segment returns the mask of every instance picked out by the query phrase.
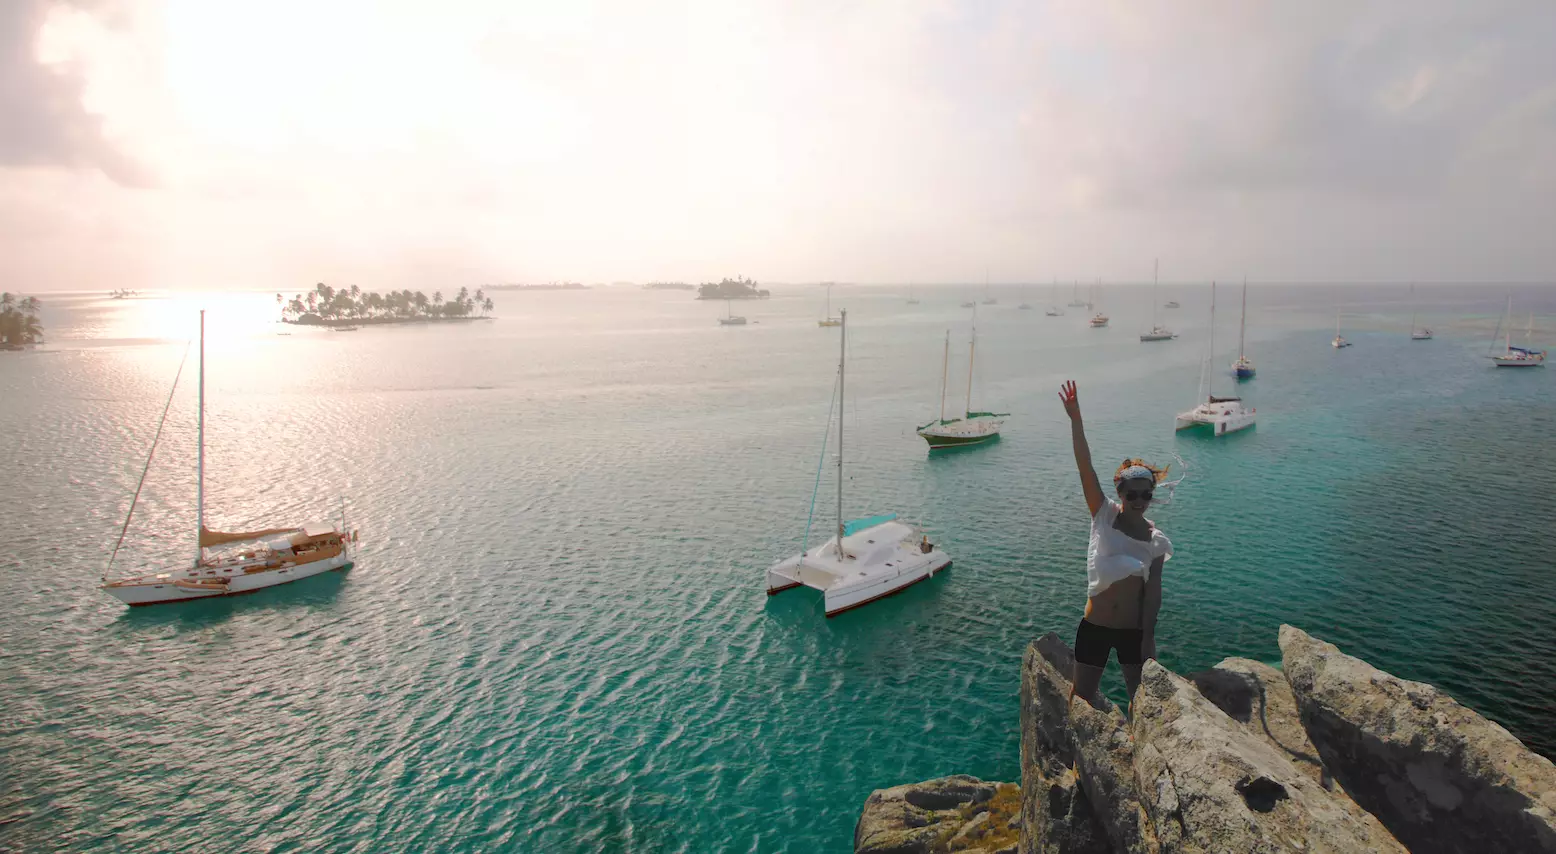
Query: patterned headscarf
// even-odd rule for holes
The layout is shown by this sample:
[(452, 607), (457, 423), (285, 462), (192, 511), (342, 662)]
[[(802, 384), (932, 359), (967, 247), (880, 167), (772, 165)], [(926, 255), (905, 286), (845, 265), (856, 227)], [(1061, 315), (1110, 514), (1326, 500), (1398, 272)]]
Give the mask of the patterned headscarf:
[(1132, 465), (1123, 469), (1116, 474), (1114, 480), (1116, 485), (1130, 480), (1141, 479), (1151, 480), (1154, 484), (1155, 477), (1155, 473), (1149, 468), (1143, 465)]

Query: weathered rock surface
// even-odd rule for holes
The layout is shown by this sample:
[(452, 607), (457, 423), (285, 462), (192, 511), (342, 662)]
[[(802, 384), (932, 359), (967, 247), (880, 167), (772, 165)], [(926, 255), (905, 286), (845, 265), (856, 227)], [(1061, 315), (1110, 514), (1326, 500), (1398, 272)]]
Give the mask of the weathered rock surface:
[(1371, 812), (1416, 854), (1459, 851), (1556, 852), (1556, 766), (1529, 750), (1512, 734), (1427, 684), (1398, 679), (1291, 626), (1281, 626), (1279, 638), (1285, 675), (1293, 690), (1305, 728), (1325, 764), (1357, 802)]
[(1188, 674), (1186, 678), (1191, 681), (1203, 696), (1230, 717), (1279, 750), (1299, 769), (1326, 788), (1333, 790), (1339, 788), (1323, 764), (1302, 726), (1295, 698), (1282, 672), (1266, 663), (1243, 658), (1226, 658), (1211, 669)]
[(953, 776), (875, 791), (867, 798), (855, 831), (854, 843), (856, 854), (938, 854), (952, 851), (967, 854), (1012, 854), (1017, 849), (1021, 795), (1017, 786), (1007, 783), (988, 782), (966, 775)]
[[(1077, 743), (1070, 726), (1070, 676), (1073, 672), (1073, 653), (1055, 634), (1051, 633), (1029, 645), (1024, 658), (1021, 690), (1022, 854), (1101, 854), (1114, 850), (1075, 768)], [(1076, 705), (1102, 716), (1082, 700), (1074, 700)]]
[(1162, 851), (1203, 852), (1401, 852), (1405, 851), (1377, 820), (1342, 796), (1336, 796), (1299, 769), (1281, 751), (1236, 722), (1202, 696), (1192, 683), (1152, 661), (1147, 661), (1134, 702), (1134, 772), (1144, 793), (1144, 807), (1157, 831)]

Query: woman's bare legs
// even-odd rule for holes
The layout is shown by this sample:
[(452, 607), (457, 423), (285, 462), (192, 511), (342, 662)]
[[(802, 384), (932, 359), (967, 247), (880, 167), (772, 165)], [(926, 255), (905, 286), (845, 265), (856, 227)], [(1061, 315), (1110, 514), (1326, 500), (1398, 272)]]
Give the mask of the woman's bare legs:
[[(1095, 708), (1100, 708), (1098, 691), (1105, 668), (1076, 662), (1072, 683), (1072, 697), (1080, 696)], [(1139, 672), (1137, 667), (1136, 672), (1137, 681)]]

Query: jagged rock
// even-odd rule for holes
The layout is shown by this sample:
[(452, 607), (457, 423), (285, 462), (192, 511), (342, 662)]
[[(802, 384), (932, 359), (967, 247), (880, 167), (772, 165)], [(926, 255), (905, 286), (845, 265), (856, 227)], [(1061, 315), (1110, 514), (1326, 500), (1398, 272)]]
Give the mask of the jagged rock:
[(1134, 771), (1144, 793), (1144, 806), (1156, 830), (1163, 852), (1404, 852), (1385, 827), (1346, 798), (1331, 793), (1294, 766), (1281, 751), (1251, 733), (1203, 697), (1192, 684), (1153, 661), (1147, 661), (1134, 702)]
[(1029, 645), (1024, 659), (1021, 698), (1023, 817), (1023, 852), (1155, 852), (1155, 840), (1133, 782), (1130, 744), (1122, 714), (1104, 698), (1098, 698), (1103, 710), (1095, 709), (1083, 699), (1070, 697), (1073, 653), (1056, 634), (1050, 633)]
[(1019, 811), (1020, 793), (1016, 786), (1006, 783), (986, 782), (964, 774), (953, 776), (875, 791), (867, 799), (855, 829), (854, 843), (856, 854), (935, 854), (953, 851), (976, 852), (980, 847), (989, 852), (1014, 845), (1018, 828), (1011, 823)]
[(1268, 743), (1282, 751), (1299, 770), (1332, 791), (1339, 788), (1321, 760), (1303, 728), (1296, 701), (1282, 672), (1266, 663), (1243, 658), (1226, 658), (1211, 669), (1190, 674), (1186, 676), (1206, 699)]
[(1529, 750), (1512, 734), (1427, 684), (1397, 678), (1285, 624), (1279, 634), (1285, 674), (1296, 698), (1306, 730), (1326, 765), (1356, 801), (1374, 814), (1417, 854), (1458, 851), (1556, 852), (1556, 765)]

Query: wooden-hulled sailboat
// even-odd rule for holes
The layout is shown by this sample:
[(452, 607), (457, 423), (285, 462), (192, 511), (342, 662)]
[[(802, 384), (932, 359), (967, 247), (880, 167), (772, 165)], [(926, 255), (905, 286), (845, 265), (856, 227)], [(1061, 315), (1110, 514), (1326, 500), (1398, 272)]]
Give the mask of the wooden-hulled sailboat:
[[(206, 527), (203, 497), (204, 451), (204, 310), (200, 320), (199, 415), (197, 471), (197, 551), (192, 563), (162, 571), (110, 581), (105, 578), (100, 589), (129, 605), (145, 605), (244, 593), (293, 581), (333, 570), (350, 568), (356, 536), (342, 521), (341, 527), (318, 523), (240, 532), (215, 531)], [(138, 487), (119, 537), (122, 545), (139, 493)]]
[(970, 342), (967, 397), (963, 416), (947, 419), (945, 410), (948, 376), (949, 354), (949, 331), (947, 331), (944, 351), (940, 417), (936, 420), (916, 428), (918, 435), (925, 439), (931, 450), (966, 447), (987, 443), (998, 438), (1005, 418), (1009, 417), (1009, 413), (975, 412), (970, 409), (973, 382), (976, 347), (976, 324), (974, 323)]
[(800, 554), (773, 565), (767, 572), (766, 586), (769, 596), (802, 585), (822, 591), (825, 614), (829, 617), (889, 595), (928, 578), (951, 565), (951, 558), (916, 527), (898, 520), (894, 513), (847, 521), (843, 517), (844, 484), (843, 453), (846, 364), (846, 310), (839, 316), (843, 328), (837, 387), (838, 430), (836, 535), (815, 548), (808, 548), (808, 536)]

